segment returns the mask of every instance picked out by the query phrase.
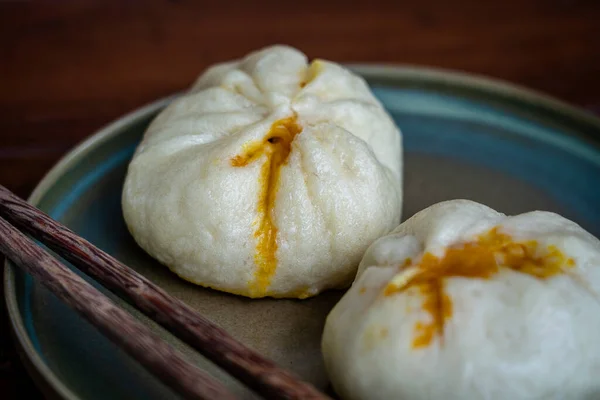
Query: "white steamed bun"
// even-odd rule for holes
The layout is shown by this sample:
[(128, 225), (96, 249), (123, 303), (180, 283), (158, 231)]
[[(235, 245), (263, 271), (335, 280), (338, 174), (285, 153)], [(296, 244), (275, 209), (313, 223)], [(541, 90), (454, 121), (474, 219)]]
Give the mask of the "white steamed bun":
[(327, 318), (322, 344), (325, 363), (334, 387), (344, 399), (468, 400), (598, 399), (600, 393), (600, 241), (569, 220), (550, 212), (532, 212), (514, 216), (506, 216), (480, 204), (463, 199), (436, 204), (416, 214), (388, 235), (377, 240), (368, 249), (361, 263), (355, 282)]
[(265, 296), (306, 298), (328, 288), (347, 287), (351, 283), (363, 253), (374, 240), (394, 228), (400, 221), (402, 190), (402, 149), (400, 132), (362, 78), (334, 63), (318, 59), (309, 64), (305, 55), (290, 47), (274, 46), (250, 54), (242, 60), (215, 65), (200, 76), (189, 92), (162, 111), (149, 127), (130, 164), (123, 189), (122, 202), (124, 217), (131, 233), (141, 247), (184, 279), (200, 285), (255, 298)]

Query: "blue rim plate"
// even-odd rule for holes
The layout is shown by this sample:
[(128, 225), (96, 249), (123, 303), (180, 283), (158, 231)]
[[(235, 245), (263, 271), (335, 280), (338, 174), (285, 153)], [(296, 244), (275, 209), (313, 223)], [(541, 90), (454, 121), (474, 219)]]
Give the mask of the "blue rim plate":
[[(403, 131), (405, 150), (405, 192), (404, 219), (435, 202), (455, 198), (470, 198), (509, 214), (541, 209), (557, 212), (575, 221), (596, 236), (600, 236), (600, 120), (578, 109), (546, 96), (502, 82), (460, 73), (413, 67), (352, 65), (353, 69), (367, 78), (375, 92)], [(330, 292), (305, 301), (277, 300), (252, 301), (196, 287), (175, 277), (147, 256), (135, 245), (123, 224), (120, 207), (120, 191), (127, 164), (147, 124), (173, 97), (147, 105), (116, 121), (84, 141), (62, 159), (41, 181), (28, 200), (35, 205), (191, 305), (251, 346), (325, 390), (328, 385), (319, 353), (319, 341), (324, 317), (342, 293)], [(7, 263), (4, 284), (10, 322), (24, 361), (37, 382), (47, 394), (66, 399), (136, 398), (153, 399), (177, 397), (28, 275)], [(201, 357), (120, 299), (111, 295), (116, 301), (201, 366), (222, 380), (243, 398), (250, 398), (251, 394)]]

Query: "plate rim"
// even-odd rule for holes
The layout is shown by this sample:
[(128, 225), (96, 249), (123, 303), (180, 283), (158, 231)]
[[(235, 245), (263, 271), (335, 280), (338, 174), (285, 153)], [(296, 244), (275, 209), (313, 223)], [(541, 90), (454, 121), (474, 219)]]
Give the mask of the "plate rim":
[[(57, 398), (72, 400), (77, 400), (81, 399), (57, 376), (41, 357), (27, 332), (23, 318), (20, 312), (15, 279), (16, 267), (6, 259), (4, 265), (4, 294), (11, 334), (21, 360), (25, 365), (27, 370), (42, 393)], [(82, 158), (100, 144), (120, 134), (121, 130), (141, 117), (159, 109), (169, 103), (176, 95), (172, 95), (152, 102), (130, 112), (101, 128), (77, 144), (62, 157), (56, 163), (41, 179), (27, 199), (32, 205), (36, 205), (48, 190), (71, 164)]]
[[(452, 86), (474, 89), (480, 92), (512, 99), (522, 104), (527, 103), (589, 125), (600, 131), (600, 118), (575, 105), (570, 104), (553, 96), (504, 80), (462, 71), (405, 64), (384, 64), (348, 63), (344, 65), (368, 79), (385, 78), (393, 81), (412, 80), (439, 84), (444, 83)], [(23, 318), (19, 310), (15, 277), (17, 268), (6, 259), (3, 283), (5, 300), (11, 335), (20, 358), (35, 383), (44, 394), (56, 398), (72, 400), (84, 400), (72, 391), (54, 372), (45, 362), (35, 348), (27, 332)], [(181, 94), (177, 93), (143, 105), (105, 125), (75, 145), (53, 165), (38, 183), (26, 201), (36, 206), (49, 189), (71, 164), (78, 161), (100, 144), (120, 134), (122, 130), (138, 119), (165, 106)]]

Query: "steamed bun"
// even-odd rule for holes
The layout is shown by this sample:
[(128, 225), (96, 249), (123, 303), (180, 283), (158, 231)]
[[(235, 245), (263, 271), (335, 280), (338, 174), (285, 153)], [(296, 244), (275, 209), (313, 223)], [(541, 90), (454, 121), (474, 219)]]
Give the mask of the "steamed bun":
[(365, 254), (354, 283), (327, 318), (322, 341), (322, 349), (327, 370), (337, 392), (345, 399), (402, 399), (406, 400), (465, 399), (511, 400), (532, 399), (600, 399), (600, 241), (569, 220), (551, 212), (531, 212), (514, 216), (506, 216), (480, 204), (464, 200), (438, 203), (418, 213), (389, 234), (375, 241)]
[(337, 64), (318, 59), (309, 64), (305, 55), (293, 48), (274, 46), (252, 53), (243, 59), (213, 66), (200, 76), (188, 93), (176, 100), (156, 117), (147, 130), (129, 166), (122, 194), (123, 215), (131, 234), (144, 250), (186, 280), (207, 287), (255, 298), (268, 296), (306, 298), (328, 288), (348, 287), (352, 281), (363, 253), (373, 240), (390, 231), (399, 223), (402, 203), (402, 149), (400, 132), (362, 78)]

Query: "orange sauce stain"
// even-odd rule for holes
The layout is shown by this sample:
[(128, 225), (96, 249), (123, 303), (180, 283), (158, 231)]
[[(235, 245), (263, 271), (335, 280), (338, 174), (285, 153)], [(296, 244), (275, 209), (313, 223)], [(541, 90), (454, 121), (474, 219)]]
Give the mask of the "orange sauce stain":
[[(421, 348), (429, 346), (437, 335), (443, 343), (445, 323), (452, 316), (453, 310), (452, 299), (444, 290), (445, 278), (456, 277), (478, 279), (489, 279), (502, 268), (506, 268), (541, 279), (546, 279), (564, 273), (565, 269), (575, 267), (575, 260), (567, 257), (555, 246), (540, 247), (536, 241), (514, 242), (510, 236), (499, 232), (497, 227), (478, 237), (476, 241), (456, 245), (448, 248), (442, 258), (428, 252), (424, 254), (419, 262), (413, 266), (419, 270), (405, 282), (399, 285), (391, 283), (384, 288), (384, 295), (388, 296), (405, 291), (412, 287), (418, 288), (424, 299), (422, 307), (430, 316), (428, 322), (419, 321), (415, 327), (415, 337), (412, 344), (413, 348)], [(405, 262), (401, 268), (407, 267)]]
[(288, 117), (274, 122), (267, 134), (262, 141), (247, 145), (242, 153), (235, 156), (231, 159), (231, 166), (236, 167), (243, 167), (265, 156), (266, 160), (262, 166), (259, 178), (260, 186), (258, 203), (257, 207), (258, 217), (254, 224), (256, 228), (254, 235), (257, 239), (257, 245), (254, 259), (257, 267), (253, 282), (250, 283), (251, 297), (262, 297), (266, 293), (277, 267), (276, 251), (277, 247), (276, 239), (277, 235), (277, 228), (273, 222), (271, 213), (274, 206), (279, 182), (281, 166), (287, 162), (291, 149), (291, 145), (296, 135), (303, 129), (298, 125), (295, 117)]

